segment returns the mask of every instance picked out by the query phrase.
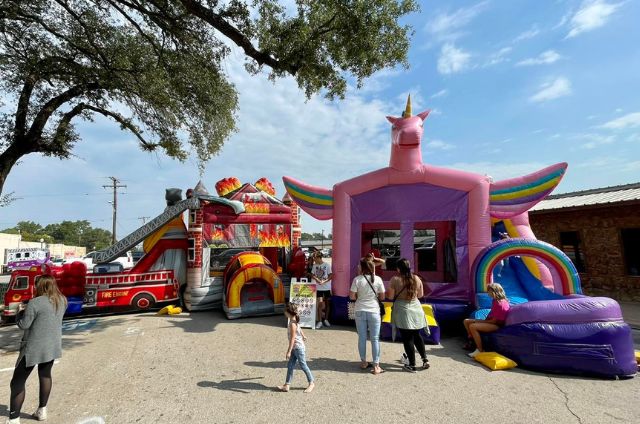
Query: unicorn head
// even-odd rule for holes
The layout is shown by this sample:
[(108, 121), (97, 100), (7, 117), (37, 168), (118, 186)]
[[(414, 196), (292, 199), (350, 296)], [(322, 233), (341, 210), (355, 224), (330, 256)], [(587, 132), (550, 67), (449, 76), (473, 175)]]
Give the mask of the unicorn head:
[(421, 139), (423, 132), (423, 122), (429, 114), (429, 110), (422, 112), (415, 116), (412, 116), (411, 103), (411, 99), (409, 94), (406, 107), (401, 117), (397, 117), (387, 116), (387, 120), (392, 124), (392, 146), (389, 166), (400, 171), (408, 171), (416, 168), (422, 165), (422, 161), (420, 145)]

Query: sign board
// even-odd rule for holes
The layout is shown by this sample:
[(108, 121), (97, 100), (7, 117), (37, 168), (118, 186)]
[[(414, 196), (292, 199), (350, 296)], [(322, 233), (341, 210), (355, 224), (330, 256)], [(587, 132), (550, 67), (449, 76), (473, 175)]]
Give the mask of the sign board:
[(297, 282), (295, 278), (291, 280), (290, 287), (290, 294), (289, 299), (290, 303), (297, 305), (300, 318), (300, 326), (303, 327), (315, 329), (316, 319), (316, 296), (317, 288), (315, 283), (310, 283), (304, 278)]

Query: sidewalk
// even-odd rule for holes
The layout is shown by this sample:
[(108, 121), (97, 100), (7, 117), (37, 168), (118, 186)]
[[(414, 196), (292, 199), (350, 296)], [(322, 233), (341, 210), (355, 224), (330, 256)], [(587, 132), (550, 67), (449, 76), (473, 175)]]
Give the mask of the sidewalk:
[(640, 330), (640, 302), (619, 302), (620, 307), (621, 307), (624, 319), (632, 328)]

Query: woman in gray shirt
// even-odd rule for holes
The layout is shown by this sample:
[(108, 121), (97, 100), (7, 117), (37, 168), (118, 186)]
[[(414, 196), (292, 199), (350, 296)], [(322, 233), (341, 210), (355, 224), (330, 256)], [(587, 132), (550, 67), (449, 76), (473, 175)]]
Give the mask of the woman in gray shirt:
[(19, 424), (19, 416), (25, 397), (25, 383), (34, 367), (38, 364), (39, 386), (39, 409), (32, 415), (39, 420), (45, 420), (47, 414), (46, 407), (51, 390), (52, 384), (51, 372), (54, 360), (61, 357), (61, 333), (62, 321), (67, 305), (66, 299), (59, 290), (54, 277), (50, 275), (43, 275), (36, 278), (36, 297), (31, 300), (25, 308), (21, 304), (16, 321), (18, 326), (25, 331), (21, 342), (20, 351), (15, 370), (10, 385), (11, 390), (9, 424)]

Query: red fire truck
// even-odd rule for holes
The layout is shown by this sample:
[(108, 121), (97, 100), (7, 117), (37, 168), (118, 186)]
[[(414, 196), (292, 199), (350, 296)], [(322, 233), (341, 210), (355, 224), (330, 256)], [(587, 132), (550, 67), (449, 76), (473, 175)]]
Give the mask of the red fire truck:
[(7, 320), (14, 317), (21, 302), (26, 302), (35, 296), (35, 282), (37, 277), (44, 274), (50, 274), (54, 276), (61, 291), (69, 299), (68, 313), (93, 312), (108, 308), (112, 310), (134, 309), (145, 310), (151, 308), (156, 304), (174, 301), (178, 299), (179, 284), (172, 270), (164, 270), (134, 273), (126, 272), (87, 273), (86, 265), (80, 261), (58, 266), (48, 264), (37, 266), (24, 270), (17, 270), (12, 273), (8, 289), (4, 297), (5, 308), (2, 314), (2, 319)]

